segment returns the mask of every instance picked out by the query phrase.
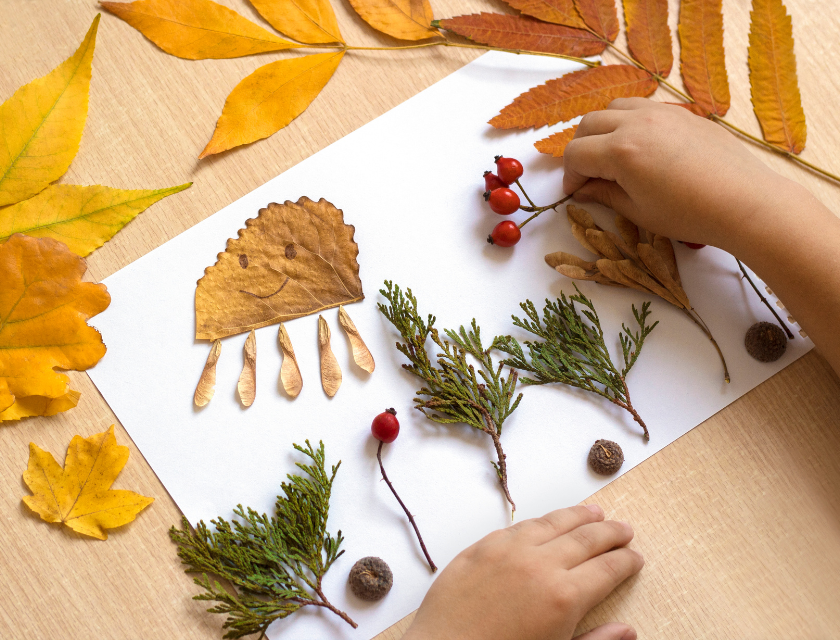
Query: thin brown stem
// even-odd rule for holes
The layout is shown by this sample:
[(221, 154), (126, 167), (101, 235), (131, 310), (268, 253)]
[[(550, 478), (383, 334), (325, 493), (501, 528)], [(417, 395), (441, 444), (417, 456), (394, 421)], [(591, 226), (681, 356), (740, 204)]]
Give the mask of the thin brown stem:
[(721, 360), (724, 370), (724, 380), (727, 384), (731, 382), (730, 376), (725, 358), (719, 346), (711, 332), (697, 312), (692, 308), (690, 311), (684, 308), (680, 308), (706, 335), (712, 343), (717, 351)]
[(529, 196), (520, 182), (518, 178), (515, 182), (515, 183), (519, 188), (520, 189), (527, 200), (529, 202), (530, 206), (536, 208), (536, 205)]
[(738, 258), (735, 258), (744, 278), (747, 280), (761, 301), (771, 312), (790, 340), (795, 339), (794, 335), (783, 321), (769, 302), (764, 296), (747, 273), (744, 266)]
[(397, 493), (394, 487), (390, 481), (385, 471), (381, 456), (381, 453), (384, 442), (380, 440), (377, 452), (377, 458), (383, 479), (404, 511), (410, 523), (414, 530), (424, 555), (433, 573), (437, 571), (437, 567), (431, 558), (418, 527), (413, 516), (409, 511)]
[(509, 491), (506, 462), (506, 455), (503, 450), (501, 445), (500, 436), (493, 427), (488, 427), (484, 430), (492, 438), (497, 455), (498, 463), (496, 466), (497, 474), (506, 499), (511, 506), (511, 521), (515, 516), (516, 506)]
[(615, 398), (608, 396), (610, 400), (618, 406), (624, 409), (630, 413), (635, 421), (642, 427), (645, 441), (650, 441), (650, 435), (645, 423), (632, 405), (630, 398), (629, 390), (624, 377), (621, 377), (622, 384), (624, 389), (624, 395), (626, 399), (626, 402), (622, 402)]
[(547, 210), (551, 209), (555, 211), (556, 207), (566, 202), (573, 197), (574, 193), (569, 195), (565, 196), (560, 200), (552, 204), (540, 207), (520, 207), (520, 210), (528, 212), (535, 212), (531, 216), (521, 223), (519, 226), (520, 230), (529, 222), (537, 217)]
[(348, 614), (340, 610), (330, 603), (323, 593), (320, 588), (314, 589), (320, 600), (320, 601), (313, 600), (308, 603), (310, 604), (328, 609), (348, 623), (352, 628), (356, 629), (359, 625), (350, 618)]

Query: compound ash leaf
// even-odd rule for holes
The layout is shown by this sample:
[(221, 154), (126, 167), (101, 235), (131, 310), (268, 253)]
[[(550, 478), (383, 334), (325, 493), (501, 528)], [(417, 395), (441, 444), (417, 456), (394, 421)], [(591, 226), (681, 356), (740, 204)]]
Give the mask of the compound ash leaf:
[(100, 16), (97, 15), (77, 51), (70, 57), (48, 74), (18, 89), (0, 108), (0, 128), (2, 140), (0, 147), (0, 206), (16, 203), (38, 193), (66, 172), (78, 150), (88, 111), (89, 91), (95, 42)]
[(167, 196), (177, 193), (189, 187), (192, 182), (175, 187), (153, 190), (124, 190), (103, 186), (51, 185), (34, 197), (0, 210), (0, 244), (17, 232), (33, 237), (50, 237), (65, 243), (74, 252), (83, 257), (88, 255), (109, 240), (124, 226), (148, 207)]
[(440, 36), (439, 32), (431, 26), (433, 13), (429, 0), (349, 0), (350, 4), (363, 20), (375, 29), (398, 39), (415, 41)]
[(295, 43), (284, 40), (265, 30), (234, 11), (211, 0), (138, 0), (130, 3), (105, 1), (100, 3), (104, 8), (136, 29), (163, 50), (171, 55), (187, 59), (210, 59), (231, 58), (298, 47)]
[(0, 412), (0, 422), (9, 421), (14, 421), (29, 417), (44, 416), (52, 416), (76, 407), (81, 393), (70, 389), (67, 393), (57, 398), (50, 398), (42, 396), (29, 396), (17, 398), (11, 406)]
[(300, 42), (309, 44), (344, 43), (335, 14), (329, 0), (249, 0), (257, 10), (275, 29)]
[(619, 25), (616, 5), (615, 0), (574, 0), (575, 7), (587, 26), (599, 36), (606, 39), (610, 42), (614, 42), (619, 33)]
[(604, 42), (587, 31), (543, 22), (534, 18), (482, 12), (481, 14), (466, 15), (439, 21), (441, 27), (480, 43), (502, 48), (535, 51), (580, 57), (600, 54), (606, 46)]
[(724, 54), (722, 0), (682, 0), (680, 5), (679, 24), (678, 28), (681, 51), (681, 72), (687, 90), (701, 111), (691, 109), (694, 113), (705, 116), (709, 114), (724, 116), (730, 107), (730, 94)]
[(574, 125), (539, 141), (534, 144), (535, 148), (541, 153), (551, 155), (558, 158), (563, 157), (566, 146), (574, 137), (578, 125)]
[(196, 338), (213, 340), (314, 313), (364, 299), (357, 260), (358, 247), (353, 238), (355, 227), (344, 223), (343, 212), (324, 199), (316, 202), (304, 197), (296, 203), (272, 204), (261, 210), (256, 218), (247, 220), (245, 228), (239, 231), (238, 238), (229, 240), (225, 252), (218, 254), (217, 262), (206, 270), (196, 287)]
[(668, 0), (624, 0), (624, 7), (627, 30), (628, 47), (635, 58), (651, 72), (663, 78), (668, 77), (673, 65), (673, 56), (671, 32), (668, 26)]
[(75, 435), (68, 448), (64, 468), (59, 465), (51, 454), (30, 442), (30, 458), (23, 479), (34, 495), (23, 497), (23, 502), (46, 522), (60, 522), (79, 533), (102, 540), (108, 539), (105, 529), (117, 528), (134, 520), (137, 514), (153, 502), (153, 498), (143, 496), (131, 491), (109, 489), (129, 459), (129, 448), (116, 443), (113, 424), (107, 432), (96, 434), (88, 438)]
[(586, 29), (586, 25), (575, 7), (574, 0), (506, 0), (507, 4), (523, 13), (544, 21), (580, 29)]
[(534, 88), (518, 97), (489, 122), (493, 126), (500, 129), (539, 127), (565, 121), (592, 111), (605, 109), (613, 99), (623, 97), (645, 97), (653, 93), (658, 85), (656, 80), (646, 72), (631, 65), (608, 65), (573, 72)]
[(791, 20), (781, 0), (753, 0), (749, 41), (749, 65), (752, 102), (766, 141), (792, 153), (798, 154), (804, 149), (806, 141), (806, 124), (798, 85)]
[(281, 60), (264, 65), (242, 80), (228, 96), (212, 137), (198, 158), (202, 158), (268, 137), (289, 124), (309, 106), (330, 79), (344, 56), (344, 50)]

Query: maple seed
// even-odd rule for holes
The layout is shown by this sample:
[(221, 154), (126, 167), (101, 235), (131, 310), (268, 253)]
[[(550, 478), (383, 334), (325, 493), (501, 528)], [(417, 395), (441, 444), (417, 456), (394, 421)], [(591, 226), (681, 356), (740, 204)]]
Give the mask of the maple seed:
[(280, 379), (285, 390), (288, 395), (293, 398), (297, 397), (302, 389), (302, 377), (290, 339), (283, 323), (280, 323), (278, 331), (278, 340), (283, 356), (283, 360), (280, 372)]
[(256, 387), (256, 344), (255, 333), (252, 329), (246, 340), (243, 350), (244, 361), (242, 370), (237, 387), (242, 404), (246, 407), (250, 407), (253, 403), (255, 399)]
[(213, 343), (209, 354), (195, 391), (194, 398), (194, 402), (196, 406), (203, 407), (207, 405), (213, 397), (216, 378), (216, 365), (220, 356), (221, 348), (221, 341), (217, 339)]
[(354, 360), (358, 366), (368, 373), (372, 373), (375, 368), (375, 362), (372, 355), (360, 335), (355, 325), (352, 320), (344, 309), (343, 305), (339, 305), (339, 323), (345, 331), (351, 344), (352, 351)]
[(329, 397), (333, 397), (337, 393), (342, 381), (342, 374), (337, 360), (331, 349), (330, 343), (331, 333), (328, 324), (321, 315), (319, 315), (318, 324), (318, 337), (320, 353), (321, 375), (322, 385), (325, 392)]

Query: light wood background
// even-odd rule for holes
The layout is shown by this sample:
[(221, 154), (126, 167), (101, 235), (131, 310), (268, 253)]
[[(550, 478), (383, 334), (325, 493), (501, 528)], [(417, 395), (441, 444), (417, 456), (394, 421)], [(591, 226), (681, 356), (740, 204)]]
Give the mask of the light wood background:
[[(632, 522), (638, 533), (633, 545), (647, 557), (646, 568), (582, 621), (581, 630), (615, 618), (635, 625), (642, 638), (840, 639), (840, 381), (818, 354), (806, 356), (591, 498), (611, 515)], [(178, 509), (87, 376), (72, 373), (73, 387), (83, 392), (78, 409), (50, 419), (34, 419), (0, 428), (0, 638), (196, 639), (220, 637), (221, 617), (204, 613), (205, 605), (189, 599), (198, 590), (181, 570), (166, 530), (180, 518)], [(272, 138), (198, 163), (196, 158), (211, 134), (227, 94), (243, 76), (286, 53), (231, 60), (185, 61), (166, 55), (117, 18), (104, 13), (97, 42), (88, 121), (81, 148), (63, 182), (149, 189), (194, 181), (192, 189), (154, 205), (87, 260), (94, 281), (107, 276), (285, 170), (405, 100), (474, 58), (477, 52), (449, 49), (394, 52), (355, 52), (347, 57), (331, 82), (305, 114)], [(111, 533), (107, 543), (88, 539), (34, 517), (20, 501), (30, 440), (61, 458), (72, 435), (101, 432), (116, 422), (118, 440), (131, 446), (131, 459), (115, 485), (156, 497), (156, 502), (131, 525)], [(840, 17), (830, 0), (785, 0), (793, 19), (800, 84), (810, 132), (804, 158), (840, 173), (840, 129), (836, 98), (840, 95)], [(51, 70), (75, 50), (98, 9), (94, 0), (1, 0), (0, 5), (0, 100), (6, 100), (17, 87)], [(749, 4), (746, 0), (724, 0), (725, 42), (733, 96), (732, 121), (751, 132), (760, 133), (750, 107), (746, 60)], [(759, 149), (755, 152), (773, 168), (807, 186), (836, 212), (840, 212), (840, 187)], [(351, 44), (395, 45), (399, 42), (376, 34), (354, 15), (345, 0), (334, 0), (342, 30)], [(432, 0), (437, 18), (505, 7), (499, 0)], [(260, 18), (245, 0), (220, 0), (260, 24)], [(381, 640), (397, 640), (407, 625), (407, 618), (381, 635)], [(676, 27), (677, 0), (670, 0), (672, 27)]]

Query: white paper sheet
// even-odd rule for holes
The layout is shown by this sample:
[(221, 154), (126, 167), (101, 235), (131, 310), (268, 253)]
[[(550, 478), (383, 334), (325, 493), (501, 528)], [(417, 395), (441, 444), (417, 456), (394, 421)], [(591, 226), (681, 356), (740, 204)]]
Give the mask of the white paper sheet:
[[(422, 313), (436, 313), (439, 327), (456, 327), (476, 316), (488, 341), (496, 333), (514, 333), (509, 317), (526, 297), (538, 304), (573, 285), (544, 265), (543, 255), (556, 249), (586, 255), (573, 239), (564, 215), (546, 214), (526, 228), (524, 239), (512, 251), (485, 244), (487, 233), (501, 219), (481, 200), (483, 170), (492, 168), (495, 153), (519, 157), (526, 168), (524, 183), (537, 203), (554, 202), (561, 193), (561, 162), (539, 155), (531, 144), (551, 131), (496, 132), (484, 123), (520, 92), (574, 68), (566, 62), (489, 53), (410, 100), (271, 181), (105, 280), (114, 301), (96, 320), (109, 350), (90, 376), (189, 520), (228, 517), (237, 503), (270, 512), (284, 474), (293, 470), (292, 442), (324, 439), (329, 463), (342, 460), (332, 499), (330, 531), (343, 530), (346, 552), (326, 577), (324, 589), (333, 603), (360, 623), (356, 632), (328, 611), (304, 611), (274, 625), (269, 636), (304, 640), (372, 637), (417, 607), (432, 579), (409, 525), (379, 475), (369, 429), (372, 418), (387, 407), (396, 407), (402, 428), (398, 441), (384, 449), (386, 470), (417, 519), (433, 558), (442, 568), (462, 549), (489, 531), (508, 525), (511, 517), (490, 464), (494, 451), (487, 437), (464, 426), (438, 426), (410, 408), (419, 381), (400, 369), (403, 359), (393, 346), (397, 335), (375, 307), (384, 278), (414, 289)], [(711, 247), (698, 252), (676, 245), (685, 288), (727, 355), (733, 383), (724, 385), (719, 359), (707, 338), (674, 307), (654, 298), (652, 318), (660, 320), (629, 380), (633, 403), (650, 427), (651, 439), (647, 444), (629, 415), (598, 397), (561, 386), (525, 388), (523, 404), (505, 426), (503, 439), (518, 521), (579, 502), (610, 482), (587, 470), (586, 454), (597, 437), (618, 441), (625, 451), (624, 473), (805, 353), (813, 345), (797, 336), (780, 362), (764, 365), (749, 358), (743, 346), (744, 332), (754, 321), (770, 316), (739, 279), (733, 258)], [(194, 285), (248, 218), (270, 202), (324, 197), (344, 210), (346, 222), (355, 225), (366, 300), (347, 308), (377, 361), (376, 371), (369, 376), (354, 365), (335, 309), (325, 312), (345, 379), (335, 399), (327, 398), (320, 387), (315, 316), (286, 323), (305, 379), (302, 394), (293, 402), (278, 387), (280, 357), (274, 326), (257, 330), (257, 402), (246, 411), (235, 396), (246, 334), (224, 339), (214, 400), (202, 411), (193, 407), (193, 392), (210, 346), (194, 340)], [(394, 570), (395, 585), (384, 601), (373, 605), (354, 598), (345, 583), (354, 561), (368, 555), (382, 556)], [(593, 299), (615, 348), (621, 322), (632, 322), (630, 307), (652, 297), (586, 283), (580, 288)], [(588, 206), (602, 224), (610, 224), (608, 212)]]

